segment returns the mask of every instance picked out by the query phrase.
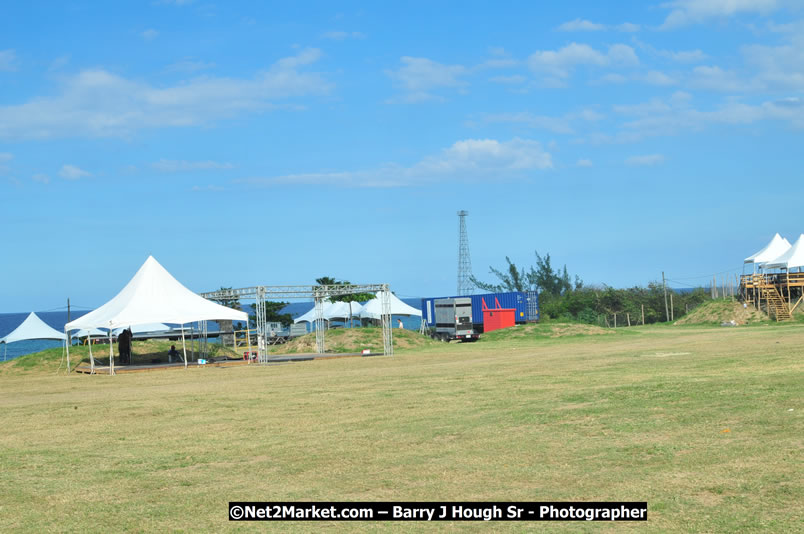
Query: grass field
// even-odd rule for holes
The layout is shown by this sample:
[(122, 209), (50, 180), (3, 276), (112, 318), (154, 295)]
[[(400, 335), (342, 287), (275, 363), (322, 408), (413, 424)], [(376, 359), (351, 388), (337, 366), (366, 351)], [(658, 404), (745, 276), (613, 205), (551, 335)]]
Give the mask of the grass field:
[[(54, 366), (0, 373), (0, 531), (251, 531), (257, 529), (303, 532), (325, 528), (336, 531), (497, 530), (700, 532), (791, 532), (804, 530), (804, 404), (804, 330), (801, 326), (703, 327), (645, 327), (596, 332), (570, 325), (543, 325), (496, 333), (475, 344), (434, 344), (398, 351), (394, 357), (352, 358), (269, 366), (198, 369), (110, 376), (56, 376)], [(248, 524), (227, 522), (227, 502), (233, 500), (457, 501), (628, 500), (649, 502), (648, 523), (461, 523), (316, 523)]]

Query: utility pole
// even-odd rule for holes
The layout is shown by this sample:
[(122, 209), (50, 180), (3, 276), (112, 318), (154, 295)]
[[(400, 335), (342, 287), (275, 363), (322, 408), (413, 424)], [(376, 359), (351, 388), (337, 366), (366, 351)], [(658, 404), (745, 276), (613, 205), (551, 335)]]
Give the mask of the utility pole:
[(666, 321), (670, 320), (669, 310), (667, 296), (667, 292), (665, 274), (666, 273), (662, 272), (663, 286), (664, 293), (664, 297), (666, 312)]

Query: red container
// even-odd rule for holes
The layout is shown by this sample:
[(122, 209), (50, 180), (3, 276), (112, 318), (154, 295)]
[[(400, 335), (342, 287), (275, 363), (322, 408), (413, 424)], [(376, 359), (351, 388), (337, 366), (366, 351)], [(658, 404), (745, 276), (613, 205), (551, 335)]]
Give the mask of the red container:
[(499, 301), (495, 298), (496, 309), (491, 309), (487, 308), (484, 298), (482, 301), (483, 306), (484, 328), (483, 327), (484, 332), (488, 332), (496, 330), (515, 326), (516, 314), (516, 309), (512, 308), (508, 309), (499, 308)]

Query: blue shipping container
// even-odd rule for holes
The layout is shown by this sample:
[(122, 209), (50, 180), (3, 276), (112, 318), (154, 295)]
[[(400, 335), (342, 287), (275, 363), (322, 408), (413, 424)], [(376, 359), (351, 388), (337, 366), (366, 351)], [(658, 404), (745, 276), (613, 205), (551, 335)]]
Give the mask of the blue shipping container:
[[(532, 291), (526, 292), (512, 292), (469, 295), (464, 296), (472, 299), (472, 315), (473, 325), (483, 325), (483, 299), (489, 309), (496, 308), (495, 298), (499, 301), (500, 307), (504, 309), (516, 309), (515, 316), (516, 323), (525, 323), (539, 320), (538, 292)], [(426, 298), (422, 299), (422, 320), (429, 326), (435, 326), (434, 300), (445, 298), (461, 298), (457, 296), (445, 296)]]

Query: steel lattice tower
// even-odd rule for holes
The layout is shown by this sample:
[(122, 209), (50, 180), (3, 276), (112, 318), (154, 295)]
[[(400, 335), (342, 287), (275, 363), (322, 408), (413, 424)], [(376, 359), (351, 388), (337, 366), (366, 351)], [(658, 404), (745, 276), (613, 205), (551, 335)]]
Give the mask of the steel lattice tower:
[(468, 238), (466, 227), (465, 218), (468, 214), (464, 209), (457, 212), (459, 219), (459, 237), (458, 260), (457, 293), (460, 296), (472, 294), (473, 285), (470, 278), (472, 274), (471, 260), (470, 256)]

